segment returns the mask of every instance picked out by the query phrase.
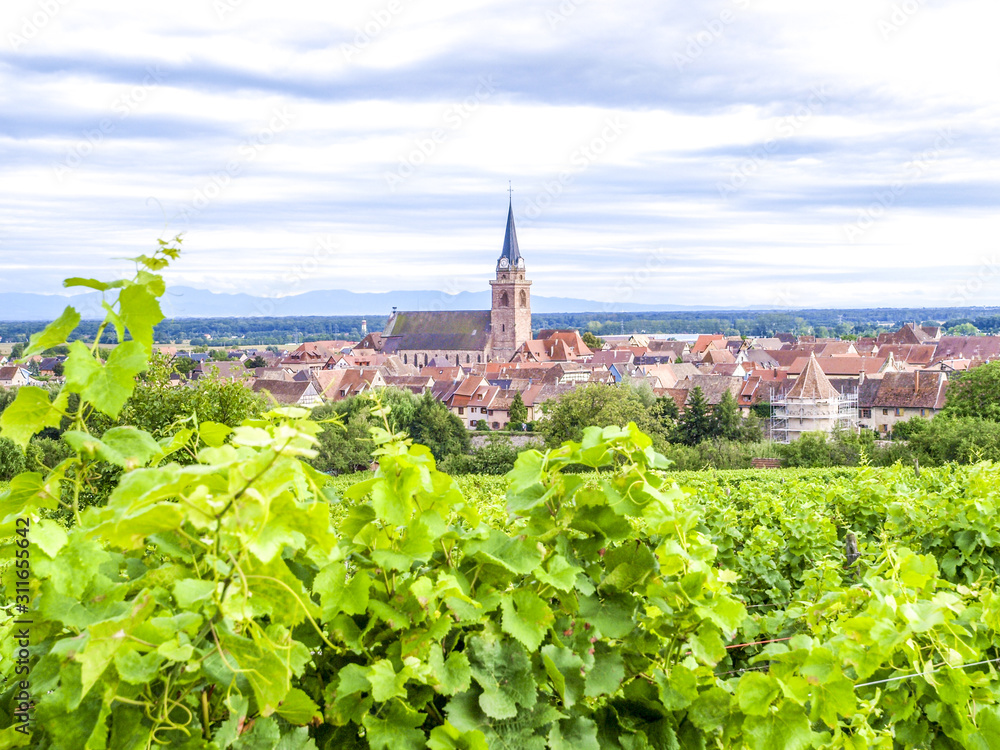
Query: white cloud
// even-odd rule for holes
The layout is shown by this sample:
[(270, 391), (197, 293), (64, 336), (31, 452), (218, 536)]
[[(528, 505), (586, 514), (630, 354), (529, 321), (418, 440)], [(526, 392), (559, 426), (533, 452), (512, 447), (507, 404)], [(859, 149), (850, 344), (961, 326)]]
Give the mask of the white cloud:
[[(804, 304), (919, 304), (949, 298), (943, 265), (968, 276), (981, 264), (981, 237), (997, 236), (991, 202), (1000, 180), (993, 34), (1000, 8), (983, 0), (846, 0), (803, 4), (789, 0), (730, 0), (696, 5), (633, 0), (612, 6), (587, 0), (535, 2), (390, 0), (323, 6), (295, 1), (277, 5), (251, 0), (193, 0), (141, 8), (115, 0), (11, 0), (0, 24), (0, 273), (5, 288), (50, 293), (59, 273), (108, 274), (163, 233), (187, 230), (189, 252), (170, 274), (171, 282), (231, 292), (249, 287), (274, 295), (345, 286), (359, 291), (430, 288), (483, 289), (502, 239), (506, 182), (512, 180), (522, 247), (538, 294), (612, 300), (624, 283), (635, 303), (717, 304), (721, 288), (731, 304), (767, 304), (792, 270)], [(310, 264), (317, 237), (337, 236), (342, 250)], [(305, 265), (290, 285), (280, 270)], [(997, 302), (986, 287), (973, 304)], [(670, 258), (646, 267), (658, 247)]]

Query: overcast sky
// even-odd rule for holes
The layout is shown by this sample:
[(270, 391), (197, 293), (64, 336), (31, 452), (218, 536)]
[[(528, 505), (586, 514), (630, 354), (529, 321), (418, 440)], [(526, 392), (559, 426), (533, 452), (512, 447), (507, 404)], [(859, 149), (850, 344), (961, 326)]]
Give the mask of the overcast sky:
[(185, 234), (185, 254), (168, 273), (168, 284), (281, 296), (319, 289), (475, 291), (485, 289), (502, 245), (510, 181), (520, 244), (535, 294), (634, 303), (794, 307), (1000, 303), (1000, 195), (999, 6), (994, 0), (726, 0), (719, 2), (556, 0), (399, 0), (331, 3), (253, 0), (176, 0), (165, 4), (117, 0), (4, 0), (0, 30), (0, 280), (4, 291), (57, 292), (65, 275), (118, 275), (123, 257), (150, 250), (157, 238)]

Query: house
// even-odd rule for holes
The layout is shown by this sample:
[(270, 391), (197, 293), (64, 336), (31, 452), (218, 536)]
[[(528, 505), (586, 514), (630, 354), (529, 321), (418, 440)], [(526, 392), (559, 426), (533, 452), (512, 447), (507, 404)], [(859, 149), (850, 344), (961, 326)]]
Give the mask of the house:
[(1000, 359), (1000, 336), (944, 336), (938, 342), (933, 361), (960, 359), (990, 361)]
[(926, 368), (934, 361), (937, 349), (936, 344), (887, 344), (878, 348), (878, 354), (879, 358), (892, 356), (895, 362), (901, 363), (903, 369), (909, 370)]
[(395, 376), (389, 375), (384, 378), (387, 387), (392, 387), (404, 390), (408, 390), (415, 394), (420, 395), (425, 391), (431, 389), (435, 381), (429, 376)]
[(710, 348), (706, 352), (701, 362), (713, 365), (726, 364), (735, 364), (737, 359), (733, 352), (727, 348)]
[(419, 372), (420, 376), (431, 377), (434, 381), (443, 380), (463, 380), (468, 373), (460, 366), (443, 366), (429, 365), (429, 366), (421, 368)]
[(17, 365), (0, 366), (0, 387), (4, 387), (9, 388), (27, 385), (32, 381), (29, 372), (24, 368)]
[(946, 372), (917, 371), (913, 372), (887, 372), (880, 382), (870, 407), (862, 412), (863, 422), (872, 429), (881, 434), (891, 433), (896, 424), (916, 416), (930, 418), (934, 416), (944, 407), (948, 382)]
[(312, 407), (320, 402), (320, 397), (315, 387), (311, 381), (296, 381), (256, 380), (252, 387), (254, 392), (262, 394), (283, 406), (290, 405)]
[(688, 346), (686, 342), (674, 340), (649, 339), (647, 347), (647, 352), (645, 356), (650, 356), (669, 357), (671, 362), (675, 361), (686, 353)]
[(55, 377), (56, 373), (57, 365), (61, 363), (65, 358), (61, 357), (43, 357), (39, 363), (39, 375), (47, 377)]
[(716, 335), (699, 335), (697, 339), (690, 349), (690, 354), (698, 356), (699, 360), (709, 348), (724, 348), (726, 343), (726, 339), (722, 334)]
[(941, 339), (941, 328), (936, 326), (918, 326), (914, 323), (907, 323), (896, 332), (879, 334), (876, 341), (880, 347), (885, 344), (899, 345), (914, 344), (922, 344), (930, 342), (935, 342)]
[(633, 364), (635, 357), (632, 349), (618, 349), (604, 350), (594, 353), (589, 357), (585, 359), (587, 363), (593, 365), (601, 365), (607, 367), (614, 365), (624, 366)]
[(471, 429), (475, 428), (479, 420), (484, 420), (488, 423), (493, 400), (499, 395), (500, 387), (491, 385), (485, 378), (479, 376), (470, 376), (454, 391), (447, 405), (451, 411), (459, 417), (465, 425)]

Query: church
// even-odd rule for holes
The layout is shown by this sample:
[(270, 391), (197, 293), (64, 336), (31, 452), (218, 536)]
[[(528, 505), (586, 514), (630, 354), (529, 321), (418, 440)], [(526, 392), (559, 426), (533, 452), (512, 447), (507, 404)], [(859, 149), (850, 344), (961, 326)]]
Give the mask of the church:
[(385, 354), (398, 356), (404, 363), (421, 367), (431, 362), (465, 365), (493, 361), (509, 362), (517, 349), (531, 338), (530, 281), (526, 279), (525, 262), (519, 251), (512, 208), (510, 203), (503, 247), (495, 267), (495, 279), (490, 280), (492, 291), (491, 309), (486, 311), (393, 311), (382, 334), (381, 351)]

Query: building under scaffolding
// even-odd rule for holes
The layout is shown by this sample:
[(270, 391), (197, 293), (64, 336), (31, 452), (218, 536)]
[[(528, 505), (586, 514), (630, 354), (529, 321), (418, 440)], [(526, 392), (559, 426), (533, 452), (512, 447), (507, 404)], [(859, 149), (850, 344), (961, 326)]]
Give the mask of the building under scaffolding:
[(857, 393), (841, 393), (832, 385), (813, 355), (792, 387), (785, 396), (772, 402), (771, 434), (774, 441), (787, 443), (797, 439), (804, 433), (817, 431), (831, 433), (840, 430), (858, 431)]

